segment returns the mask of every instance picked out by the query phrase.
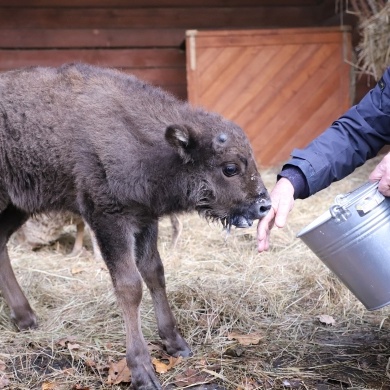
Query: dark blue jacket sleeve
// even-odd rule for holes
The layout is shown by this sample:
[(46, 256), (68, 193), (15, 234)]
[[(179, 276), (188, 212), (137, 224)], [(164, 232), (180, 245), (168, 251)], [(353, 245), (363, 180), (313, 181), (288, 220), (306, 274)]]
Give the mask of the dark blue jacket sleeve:
[(291, 159), (286, 163), (285, 167), (297, 167), (305, 176), (309, 190), (305, 197), (313, 194), (327, 187), (333, 182), (344, 178), (369, 159), (375, 156), (383, 146), (390, 143), (390, 67), (375, 87), (356, 105), (352, 107), (323, 133), (315, 139), (304, 149), (294, 149), (291, 155)]

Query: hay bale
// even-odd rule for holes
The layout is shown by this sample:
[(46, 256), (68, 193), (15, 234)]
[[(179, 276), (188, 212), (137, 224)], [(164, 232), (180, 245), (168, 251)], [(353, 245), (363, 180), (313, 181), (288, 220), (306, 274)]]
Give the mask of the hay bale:
[(352, 0), (351, 3), (354, 11), (357, 15), (359, 19), (359, 28), (361, 36), (361, 40), (357, 47), (358, 57), (357, 66), (364, 72), (374, 77), (375, 80), (379, 80), (384, 71), (390, 64), (390, 3), (383, 0), (369, 1), (371, 0)]

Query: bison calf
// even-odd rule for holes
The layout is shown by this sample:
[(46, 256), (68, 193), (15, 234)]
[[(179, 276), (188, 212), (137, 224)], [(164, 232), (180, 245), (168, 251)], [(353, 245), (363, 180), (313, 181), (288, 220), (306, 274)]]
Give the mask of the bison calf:
[(170, 95), (135, 78), (117, 71), (79, 64), (54, 68), (29, 68), (0, 74), (0, 289), (11, 310), (12, 318), (20, 329), (36, 327), (36, 317), (15, 278), (6, 247), (8, 239), (33, 213), (69, 211), (78, 214), (88, 223), (95, 235), (111, 276), (119, 304), (123, 312), (126, 331), (127, 361), (132, 373), (133, 386), (137, 389), (161, 389), (154, 371), (145, 341), (140, 330), (140, 307), (143, 279), (151, 293), (157, 320), (159, 334), (169, 354), (189, 356), (190, 348), (180, 334), (166, 297), (163, 266), (157, 248), (158, 220), (161, 216), (195, 210), (209, 220), (220, 220), (225, 227), (248, 227), (256, 219), (262, 218), (270, 208), (270, 200), (257, 169), (249, 142), (241, 128), (218, 115), (179, 101)]

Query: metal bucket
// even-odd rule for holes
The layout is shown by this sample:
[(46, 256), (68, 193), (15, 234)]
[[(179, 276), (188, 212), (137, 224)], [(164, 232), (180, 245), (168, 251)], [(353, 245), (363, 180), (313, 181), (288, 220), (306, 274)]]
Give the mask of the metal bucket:
[(384, 197), (378, 190), (378, 183), (368, 182), (350, 193), (338, 195), (330, 209), (298, 233), (297, 237), (301, 239), (349, 289), (363, 304), (369, 310), (375, 310), (390, 304), (390, 198)]

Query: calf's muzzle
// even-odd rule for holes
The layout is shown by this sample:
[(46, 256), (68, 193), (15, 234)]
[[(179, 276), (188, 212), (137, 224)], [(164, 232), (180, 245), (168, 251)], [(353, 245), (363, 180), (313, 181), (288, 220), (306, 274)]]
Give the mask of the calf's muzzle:
[(252, 204), (246, 209), (239, 212), (233, 214), (230, 219), (230, 224), (238, 228), (246, 228), (252, 226), (254, 220), (258, 219), (262, 219), (268, 212), (271, 208), (272, 203), (270, 199), (267, 195), (266, 197), (260, 197)]

